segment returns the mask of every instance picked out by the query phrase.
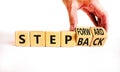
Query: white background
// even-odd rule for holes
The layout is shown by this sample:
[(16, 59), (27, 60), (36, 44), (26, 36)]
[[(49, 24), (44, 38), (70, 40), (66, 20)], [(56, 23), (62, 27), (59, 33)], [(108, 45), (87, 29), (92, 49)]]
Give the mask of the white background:
[[(14, 43), (15, 41), (14, 37), (15, 31), (24, 30), (31, 31), (35, 30), (40, 31), (54, 31), (69, 30), (69, 22), (67, 13), (66, 9), (61, 0), (0, 0), (0, 72), (120, 72), (120, 44), (120, 34), (119, 29), (120, 31), (119, 24), (119, 13), (120, 13), (118, 9), (120, 6), (118, 0), (100, 0), (101, 3), (104, 8), (108, 13), (109, 23), (108, 38), (106, 43), (104, 47), (78, 47), (80, 46), (65, 48), (64, 46), (63, 48), (57, 47), (58, 48), (52, 47), (16, 47)], [(81, 11), (78, 11), (78, 14), (79, 22), (78, 26), (94, 26), (86, 14)]]

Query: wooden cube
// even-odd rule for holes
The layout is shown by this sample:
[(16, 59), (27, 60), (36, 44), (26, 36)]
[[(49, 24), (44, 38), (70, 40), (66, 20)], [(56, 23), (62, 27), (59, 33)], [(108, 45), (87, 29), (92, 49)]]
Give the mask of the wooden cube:
[(90, 46), (91, 41), (92, 37), (92, 34), (90, 30), (90, 27), (77, 27), (76, 30), (76, 38), (77, 46)]
[(56, 47), (60, 46), (60, 32), (46, 32), (46, 46), (49, 47)]
[(45, 32), (41, 31), (31, 31), (30, 34), (30, 45), (33, 46), (43, 46), (41, 47), (45, 46)]
[(30, 46), (29, 37), (29, 32), (25, 31), (17, 31), (15, 34), (15, 38), (16, 46)]
[(103, 46), (106, 40), (107, 36), (107, 34), (105, 30), (103, 29), (105, 28), (99, 27), (91, 27), (92, 36), (93, 36), (91, 43), (91, 46)]
[(61, 46), (68, 47), (75, 46), (75, 32), (73, 31), (62, 31), (61, 34)]

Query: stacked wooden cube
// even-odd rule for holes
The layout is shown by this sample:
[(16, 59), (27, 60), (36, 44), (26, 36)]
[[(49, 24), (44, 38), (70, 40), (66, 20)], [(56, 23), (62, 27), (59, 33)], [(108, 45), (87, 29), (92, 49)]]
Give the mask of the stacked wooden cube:
[(105, 30), (101, 27), (77, 27), (74, 33), (74, 31), (63, 31), (59, 32), (51, 31), (53, 32), (47, 31), (46, 32), (44, 31), (18, 31), (16, 32), (15, 35), (16, 46), (27, 46), (36, 47), (34, 46), (43, 47), (61, 47), (59, 46), (64, 47), (72, 47), (77, 45), (78, 46), (103, 46), (105, 43), (107, 36), (107, 34)]

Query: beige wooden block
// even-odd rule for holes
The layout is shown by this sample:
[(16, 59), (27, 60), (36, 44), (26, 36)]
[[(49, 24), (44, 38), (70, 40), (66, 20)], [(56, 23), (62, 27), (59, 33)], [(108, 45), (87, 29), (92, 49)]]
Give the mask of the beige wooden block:
[(60, 32), (46, 32), (46, 46), (49, 47), (56, 47), (60, 46)]
[(62, 31), (61, 34), (61, 46), (68, 47), (75, 46), (76, 42), (75, 44), (75, 32), (73, 31)]
[(45, 46), (45, 32), (41, 31), (31, 31), (30, 34), (30, 45), (33, 46), (43, 46), (41, 47)]
[(17, 31), (16, 33), (15, 31), (15, 36), (16, 46), (30, 46), (29, 33), (30, 32), (24, 31)]
[(77, 46), (90, 46), (91, 41), (92, 37), (92, 34), (90, 30), (90, 27), (77, 27), (76, 30), (76, 38)]
[(103, 29), (105, 28), (99, 27), (91, 27), (92, 36), (93, 36), (91, 43), (91, 46), (103, 46), (105, 43), (107, 36), (107, 34), (105, 30)]

